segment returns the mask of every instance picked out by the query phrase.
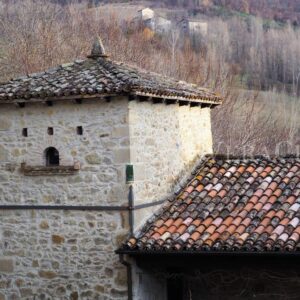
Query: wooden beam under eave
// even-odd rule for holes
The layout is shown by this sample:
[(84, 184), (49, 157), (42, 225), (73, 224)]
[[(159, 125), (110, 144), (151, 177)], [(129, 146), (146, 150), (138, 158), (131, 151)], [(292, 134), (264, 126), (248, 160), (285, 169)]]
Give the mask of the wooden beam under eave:
[(75, 98), (75, 103), (78, 104), (82, 104), (82, 99), (80, 98), (76, 99)]
[(158, 98), (154, 97), (156, 98), (152, 98), (152, 103), (155, 104), (159, 104), (164, 103), (164, 99), (162, 98)]
[(152, 97), (146, 96), (138, 96), (138, 100), (141, 102), (152, 101)]
[(201, 106), (201, 108), (205, 108), (209, 107), (209, 108), (213, 105), (210, 103), (202, 103)]
[(138, 96), (130, 94), (128, 97), (129, 102), (130, 101), (134, 101), (138, 100)]
[(104, 97), (104, 98), (106, 102), (111, 102), (112, 98), (113, 97), (107, 96)]
[(24, 108), (25, 106), (25, 102), (17, 102), (17, 104), (20, 108)]
[(177, 104), (178, 102), (178, 100), (174, 99), (165, 99), (165, 101), (164, 101), (166, 105)]
[(53, 101), (48, 100), (44, 102), (47, 104), (45, 105), (49, 106), (53, 106)]
[(190, 105), (190, 107), (200, 107), (201, 109), (201, 103), (199, 102), (191, 102)]
[(191, 102), (190, 101), (180, 100), (178, 101), (179, 105), (179, 106), (190, 105)]

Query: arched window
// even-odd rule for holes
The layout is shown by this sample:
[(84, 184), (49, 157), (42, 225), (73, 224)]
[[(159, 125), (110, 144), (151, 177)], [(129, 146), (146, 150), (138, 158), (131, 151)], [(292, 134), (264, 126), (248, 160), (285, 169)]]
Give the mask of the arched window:
[(50, 147), (45, 150), (45, 154), (46, 166), (58, 166), (59, 164), (59, 153), (57, 149), (53, 147)]

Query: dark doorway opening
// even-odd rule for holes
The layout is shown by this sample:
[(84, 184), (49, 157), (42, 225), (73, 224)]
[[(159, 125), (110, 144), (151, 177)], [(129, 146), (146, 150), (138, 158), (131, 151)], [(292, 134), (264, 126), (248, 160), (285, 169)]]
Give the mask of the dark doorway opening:
[(180, 277), (176, 277), (175, 275), (175, 278), (169, 278), (167, 281), (167, 299), (170, 300), (183, 300), (184, 298), (184, 292), (183, 279)]
[(59, 153), (57, 149), (53, 147), (50, 147), (46, 149), (45, 152), (46, 166), (59, 166)]

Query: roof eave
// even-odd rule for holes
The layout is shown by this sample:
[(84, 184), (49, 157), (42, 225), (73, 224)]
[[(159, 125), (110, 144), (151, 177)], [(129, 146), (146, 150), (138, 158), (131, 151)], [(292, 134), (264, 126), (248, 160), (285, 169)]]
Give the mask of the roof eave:
[(28, 98), (16, 98), (1, 100), (0, 98), (0, 104), (5, 104), (28, 103), (33, 103), (49, 101), (69, 100), (82, 99), (90, 99), (110, 97), (119, 96), (132, 96), (149, 97), (149, 100), (155, 98), (159, 98), (163, 100), (170, 100), (176, 103), (181, 101), (188, 102), (189, 104), (193, 103), (202, 104), (206, 104), (211, 107), (213, 107), (222, 103), (219, 97), (218, 100), (214, 100), (206, 98), (206, 99), (202, 98), (198, 98), (194, 99), (195, 98), (182, 97), (166, 95), (159, 95), (150, 93), (138, 92), (129, 92), (127, 93), (112, 93), (90, 94), (79, 94), (69, 95), (55, 96)]
[(222, 104), (223, 100), (219, 97), (215, 96), (216, 97), (202, 97), (204, 96), (198, 97), (191, 97), (175, 96), (163, 94), (157, 94), (148, 92), (136, 91), (130, 94), (133, 94), (131, 95), (146, 97), (155, 98), (159, 98), (168, 100), (187, 101), (193, 103), (202, 103), (207, 104), (218, 105)]
[(300, 256), (300, 251), (259, 251), (255, 252), (247, 251), (172, 251), (156, 250), (158, 251), (150, 250), (130, 250), (121, 248), (115, 251), (116, 254), (124, 254), (132, 256), (252, 256), (256, 257), (260, 256)]
[(95, 94), (91, 95), (85, 94), (79, 94), (64, 96), (53, 96), (45, 97), (27, 98), (29, 99), (23, 98), (16, 98), (12, 99), (0, 100), (0, 104), (5, 104), (26, 103), (33, 103), (49, 101), (69, 100), (84, 99), (90, 99), (101, 98), (117, 96), (122, 96), (121, 94), (111, 93), (106, 93), (108, 94), (102, 93), (104, 94)]

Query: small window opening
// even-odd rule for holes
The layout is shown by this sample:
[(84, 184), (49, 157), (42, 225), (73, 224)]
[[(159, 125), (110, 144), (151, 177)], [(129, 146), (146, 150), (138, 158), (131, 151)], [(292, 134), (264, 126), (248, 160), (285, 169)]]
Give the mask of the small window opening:
[(77, 134), (79, 135), (83, 135), (83, 127), (81, 126), (77, 126)]
[(45, 150), (46, 166), (58, 166), (59, 164), (59, 153), (57, 149), (53, 147), (50, 147)]
[(27, 128), (23, 128), (22, 131), (22, 136), (24, 137), (28, 137), (28, 129)]
[(48, 135), (53, 135), (54, 133), (53, 127), (48, 127), (48, 131), (47, 129)]

